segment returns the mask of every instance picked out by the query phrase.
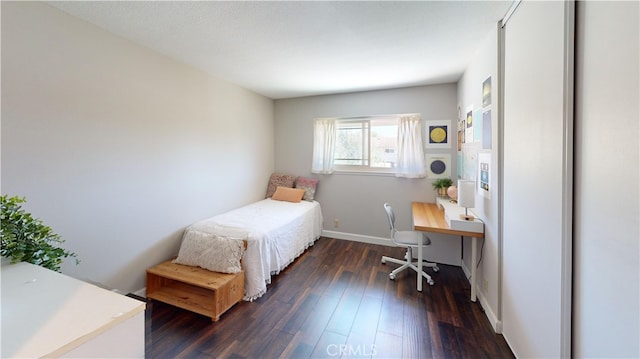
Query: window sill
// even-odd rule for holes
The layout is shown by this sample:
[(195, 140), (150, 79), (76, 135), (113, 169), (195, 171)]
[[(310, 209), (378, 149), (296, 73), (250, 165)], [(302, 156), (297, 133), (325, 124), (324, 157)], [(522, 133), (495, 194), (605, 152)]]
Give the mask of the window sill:
[(372, 176), (376, 176), (395, 177), (396, 175), (397, 174), (391, 172), (387, 172), (365, 171), (356, 171), (340, 170), (336, 170), (332, 173), (335, 175), (353, 175)]

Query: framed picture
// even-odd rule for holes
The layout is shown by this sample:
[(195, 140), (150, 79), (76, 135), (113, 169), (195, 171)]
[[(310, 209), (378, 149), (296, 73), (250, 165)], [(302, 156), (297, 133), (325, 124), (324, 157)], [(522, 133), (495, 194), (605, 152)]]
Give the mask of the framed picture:
[(451, 143), (450, 134), (451, 121), (427, 121), (425, 126), (426, 130), (426, 141), (425, 148), (449, 148)]
[(487, 198), (491, 198), (491, 193), (492, 189), (491, 182), (491, 152), (482, 152), (478, 154), (478, 173), (477, 190), (483, 197)]
[(473, 109), (471, 108), (467, 110), (467, 111), (465, 123), (465, 135), (464, 142), (467, 143), (473, 142), (474, 133), (473, 130), (474, 121), (473, 114)]
[(450, 154), (426, 154), (425, 157), (427, 169), (427, 178), (443, 178), (450, 177)]
[(491, 84), (491, 76), (488, 77), (488, 78), (483, 81), (482, 87), (482, 91), (483, 107), (486, 107), (491, 105), (491, 91), (492, 93)]
[(483, 121), (482, 130), (482, 149), (492, 149), (492, 130), (491, 109), (483, 112), (482, 117), (482, 123)]

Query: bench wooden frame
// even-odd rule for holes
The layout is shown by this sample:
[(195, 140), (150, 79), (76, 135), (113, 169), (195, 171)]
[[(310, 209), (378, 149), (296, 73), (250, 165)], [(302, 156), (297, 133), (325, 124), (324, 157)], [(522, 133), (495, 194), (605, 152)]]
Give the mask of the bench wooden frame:
[(244, 271), (234, 274), (229, 274), (214, 272), (198, 267), (175, 264), (170, 260), (147, 269), (146, 286), (146, 294), (147, 298), (160, 301), (169, 304), (200, 314), (210, 317), (214, 322), (219, 320), (220, 316), (243, 298), (244, 292)]

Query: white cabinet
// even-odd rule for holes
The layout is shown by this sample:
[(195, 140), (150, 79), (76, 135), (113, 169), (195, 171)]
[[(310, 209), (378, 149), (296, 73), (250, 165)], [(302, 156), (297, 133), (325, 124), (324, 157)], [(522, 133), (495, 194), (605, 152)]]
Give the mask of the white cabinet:
[(8, 264), (2, 263), (1, 270), (1, 358), (27, 357), (31, 358), (56, 357), (143, 358), (145, 349), (144, 333), (145, 329), (144, 318), (145, 303), (98, 287), (41, 267), (27, 263)]

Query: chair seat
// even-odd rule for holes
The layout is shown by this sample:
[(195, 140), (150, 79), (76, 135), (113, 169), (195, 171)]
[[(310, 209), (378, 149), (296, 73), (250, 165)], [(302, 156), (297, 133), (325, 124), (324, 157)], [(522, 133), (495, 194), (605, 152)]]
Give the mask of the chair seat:
[(393, 239), (397, 243), (403, 245), (413, 246), (417, 246), (421, 237), (422, 239), (423, 245), (428, 245), (431, 243), (430, 239), (421, 232), (417, 231), (396, 231)]

